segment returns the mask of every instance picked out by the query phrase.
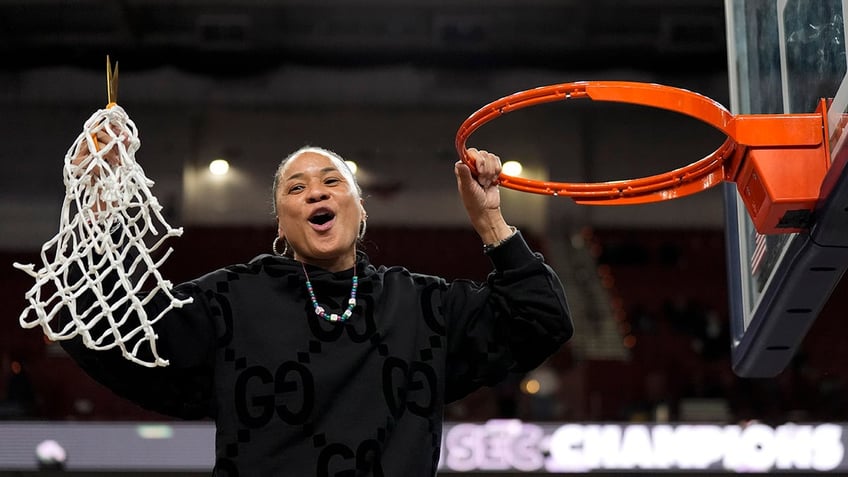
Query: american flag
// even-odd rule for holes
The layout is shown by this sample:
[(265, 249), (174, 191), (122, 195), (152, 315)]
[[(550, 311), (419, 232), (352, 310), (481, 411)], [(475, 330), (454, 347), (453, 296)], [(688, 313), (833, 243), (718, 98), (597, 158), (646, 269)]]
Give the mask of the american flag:
[(755, 236), (755, 245), (751, 259), (751, 275), (756, 275), (762, 265), (767, 249), (767, 236), (756, 232), (754, 232)]

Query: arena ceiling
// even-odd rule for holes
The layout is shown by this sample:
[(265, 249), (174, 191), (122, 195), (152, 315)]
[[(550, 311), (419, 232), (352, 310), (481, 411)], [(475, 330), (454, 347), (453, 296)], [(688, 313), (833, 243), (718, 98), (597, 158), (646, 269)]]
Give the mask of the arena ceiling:
[(435, 68), (555, 68), (589, 70), (613, 66), (672, 73), (696, 72), (726, 63), (723, 0), (358, 0), (212, 1), (190, 0), (0, 0), (0, 69), (14, 70), (61, 65), (103, 67), (91, 59), (107, 53), (133, 64), (134, 69), (172, 65), (188, 71), (217, 76), (247, 75), (288, 64), (343, 67), (358, 67), (401, 63)]
[[(534, 85), (596, 77), (661, 82), (695, 90), (720, 101), (727, 96), (724, 0), (172, 0), (0, 0), (0, 136), (9, 145), (0, 156), (0, 162), (17, 161), (16, 172), (0, 180), (0, 225), (16, 232), (0, 238), (0, 248), (33, 249), (54, 233), (61, 188), (61, 170), (55, 166), (86, 116), (105, 99), (101, 82), (106, 54), (121, 65), (120, 99), (142, 123), (145, 136), (145, 170), (157, 180), (158, 193), (180, 209), (185, 223), (267, 223), (265, 192), (268, 166), (260, 160), (293, 146), (285, 141), (316, 141), (369, 160), (372, 190), (390, 190), (401, 204), (429, 203), (430, 215), (410, 214), (387, 198), (381, 212), (375, 199), (370, 209), (386, 223), (464, 223), (463, 213), (447, 214), (455, 199), (453, 178), (439, 167), (454, 158), (450, 141), (459, 122), (475, 108), (495, 98)], [(213, 194), (184, 172), (219, 155), (230, 156), (244, 183)], [(713, 225), (721, 222), (720, 196), (703, 194), (705, 205), (688, 202), (685, 217)], [(423, 176), (412, 182), (398, 157), (420, 161)], [(618, 223), (649, 219), (613, 210), (607, 221)], [(655, 213), (654, 223), (679, 223), (681, 214)], [(597, 168), (598, 177), (624, 177), (632, 173)], [(274, 135), (269, 117), (290, 129), (288, 134)], [(661, 161), (653, 148), (638, 163)], [(300, 108), (319, 106), (302, 122)], [(664, 162), (637, 170), (669, 170)], [(431, 114), (417, 123), (412, 116), (423, 110)], [(669, 134), (670, 141), (685, 141), (686, 134)], [(604, 216), (594, 210), (590, 220), (600, 224)], [(667, 160), (676, 167), (683, 160), (673, 154)], [(555, 173), (557, 178), (571, 177), (571, 169)], [(231, 135), (233, 124), (249, 132)], [(187, 114), (168, 114), (175, 104)], [(241, 143), (244, 133), (260, 140)], [(568, 168), (580, 169), (581, 161), (570, 161)], [(555, 125), (550, 137), (560, 137)], [(220, 208), (207, 206), (213, 198)], [(347, 129), (336, 125), (350, 120)]]

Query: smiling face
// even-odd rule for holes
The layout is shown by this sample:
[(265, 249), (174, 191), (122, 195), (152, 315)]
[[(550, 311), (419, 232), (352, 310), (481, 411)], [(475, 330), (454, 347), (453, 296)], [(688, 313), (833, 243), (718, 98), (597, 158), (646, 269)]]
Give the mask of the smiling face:
[(345, 270), (353, 266), (355, 259), (355, 245), (360, 225), (365, 215), (360, 196), (352, 175), (343, 162), (317, 150), (308, 149), (289, 158), (279, 170), (276, 182), (275, 200), (277, 215), (279, 236), (285, 238), (292, 249), (296, 260), (316, 265), (331, 271)]

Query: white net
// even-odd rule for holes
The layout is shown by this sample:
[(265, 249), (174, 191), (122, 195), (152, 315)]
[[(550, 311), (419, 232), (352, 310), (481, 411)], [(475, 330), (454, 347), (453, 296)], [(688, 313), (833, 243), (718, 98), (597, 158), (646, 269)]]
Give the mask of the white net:
[[(161, 215), (162, 207), (150, 191), (153, 184), (134, 158), (140, 143), (135, 125), (119, 105), (98, 111), (86, 121), (83, 130), (65, 156), (63, 175), (66, 190), (57, 234), (43, 245), (41, 252), (43, 267), (36, 271), (33, 264), (13, 264), (35, 278), (35, 285), (24, 295), (29, 304), (20, 317), (21, 327), (32, 328), (40, 325), (50, 340), (66, 340), (80, 335), (86, 347), (95, 350), (105, 350), (118, 347), (125, 358), (147, 367), (168, 366), (168, 361), (160, 357), (156, 348), (156, 336), (153, 325), (172, 309), (190, 303), (191, 299), (178, 299), (172, 293), (172, 284), (163, 278), (158, 269), (173, 251), (170, 247), (156, 260), (153, 255), (169, 237), (182, 235), (182, 228), (172, 228)], [(149, 317), (144, 307), (155, 295), (164, 294), (170, 302), (158, 315)]]

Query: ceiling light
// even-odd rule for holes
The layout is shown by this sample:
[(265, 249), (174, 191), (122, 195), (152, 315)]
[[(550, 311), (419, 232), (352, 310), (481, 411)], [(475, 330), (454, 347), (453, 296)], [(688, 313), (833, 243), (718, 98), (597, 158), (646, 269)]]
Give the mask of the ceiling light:
[(514, 176), (519, 176), (524, 168), (521, 163), (517, 161), (506, 161), (502, 166), (502, 172), (507, 175)]
[(228, 161), (221, 159), (214, 159), (209, 165), (209, 169), (212, 174), (217, 176), (221, 176), (226, 175), (230, 167)]
[(529, 394), (533, 395), (538, 393), (541, 389), (541, 384), (538, 380), (530, 378), (526, 378), (521, 384), (521, 389), (525, 394)]
[(356, 162), (350, 160), (346, 160), (345, 163), (354, 175), (357, 173), (358, 167), (358, 166)]

